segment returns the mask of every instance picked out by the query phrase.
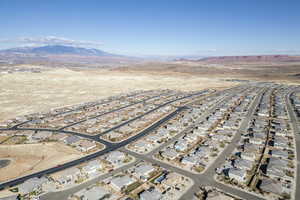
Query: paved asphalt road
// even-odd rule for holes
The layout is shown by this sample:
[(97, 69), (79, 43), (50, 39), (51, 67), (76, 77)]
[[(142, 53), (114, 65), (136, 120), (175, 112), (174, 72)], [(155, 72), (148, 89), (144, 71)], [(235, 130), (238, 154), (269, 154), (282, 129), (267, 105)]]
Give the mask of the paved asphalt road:
[[(72, 109), (67, 111), (61, 112), (51, 116), (52, 117), (54, 117), (65, 114), (75, 111), (77, 111), (83, 109), (83, 107), (80, 107), (76, 109)], [(116, 101), (121, 99), (123, 97), (112, 100), (109, 100), (99, 103), (88, 106), (86, 106), (86, 108), (94, 106), (101, 105), (112, 102), (112, 101)], [(12, 127), (10, 128), (14, 129), (20, 126), (32, 121), (33, 120), (28, 120), (24, 122), (23, 122)], [(138, 93), (136, 94), (127, 95), (126, 97), (131, 97), (136, 96), (142, 93)], [(46, 117), (42, 117), (44, 118), (40, 118), (43, 119), (48, 118)], [(143, 93), (147, 93), (149, 92), (145, 92)]]
[[(149, 162), (157, 164), (164, 168), (169, 169), (173, 171), (181, 174), (188, 177), (194, 181), (194, 185), (180, 198), (183, 200), (192, 199), (194, 193), (198, 192), (200, 186), (208, 186), (206, 185), (212, 186), (227, 192), (235, 196), (242, 197), (240, 198), (252, 200), (263, 199), (253, 194), (225, 185), (214, 180), (215, 171), (213, 170), (217, 167), (219, 167), (225, 162), (225, 158), (231, 154), (240, 138), (242, 133), (247, 129), (250, 120), (251, 120), (257, 106), (261, 99), (262, 95), (265, 91), (265, 90), (260, 91), (251, 104), (245, 119), (243, 121), (232, 141), (218, 157), (209, 167), (203, 174), (195, 174), (190, 172), (174, 166), (157, 160), (152, 158), (153, 154), (154, 154), (160, 149), (167, 145), (167, 144), (162, 146), (155, 150), (147, 154), (141, 154), (135, 153), (127, 149), (123, 148), (121, 150), (133, 156), (142, 160), (145, 160)], [(216, 106), (213, 107), (200, 118), (206, 117), (210, 112), (214, 110)], [(184, 134), (185, 131), (176, 136), (176, 138)], [(169, 143), (177, 139), (173, 139), (167, 142), (169, 145)]]
[(112, 151), (116, 150), (121, 147), (128, 144), (133, 141), (147, 134), (159, 126), (166, 121), (170, 119), (176, 115), (180, 112), (186, 108), (184, 107), (180, 107), (175, 111), (165, 117), (157, 122), (158, 123), (154, 124), (141, 132), (125, 141), (108, 146), (107, 145), (105, 149), (89, 155), (73, 161), (66, 163), (62, 165), (58, 166), (48, 169), (32, 174), (22, 177), (3, 183), (0, 184), (0, 189), (2, 189), (6, 187), (13, 186), (21, 183), (31, 178), (36, 177), (40, 177), (49, 174), (57, 172), (79, 164), (95, 158), (105, 154)]
[(184, 99), (199, 95), (203, 95), (207, 93), (208, 91), (209, 90), (205, 90), (197, 93), (182, 97), (177, 99), (171, 100), (160, 105), (152, 109), (147, 112), (136, 117), (126, 121), (118, 125), (103, 132), (96, 135), (95, 136), (95, 137), (99, 137), (110, 132), (128, 124), (141, 118), (155, 111), (172, 103)]
[(220, 102), (226, 101), (232, 97), (234, 95), (230, 95), (228, 96), (224, 96), (226, 97), (222, 98), (218, 101), (217, 101), (215, 105), (208, 109), (203, 113), (201, 115), (194, 124), (186, 128), (180, 133), (178, 134), (174, 137), (169, 140), (162, 145), (161, 145), (152, 151), (151, 151), (146, 154), (143, 155), (148, 156), (150, 156), (155, 154), (165, 147), (169, 145), (176, 140), (193, 129), (198, 123), (204, 120), (218, 107)]
[(40, 199), (41, 200), (63, 200), (67, 199), (70, 195), (75, 193), (91, 185), (96, 183), (101, 180), (105, 179), (113, 175), (114, 174), (119, 173), (123, 171), (128, 169), (128, 168), (132, 167), (140, 161), (139, 159), (136, 159), (134, 162), (120, 168), (116, 169), (112, 172), (107, 173), (99, 176), (98, 177), (86, 182), (71, 188), (64, 190), (56, 192), (51, 192), (41, 196)]
[[(99, 138), (100, 136), (108, 133), (121, 127), (126, 125), (127, 124), (139, 119), (157, 110), (174, 102), (187, 98), (194, 97), (192, 96), (204, 95), (208, 93), (208, 90), (203, 90), (203, 91), (176, 99), (166, 102), (143, 114), (124, 122), (109, 129), (104, 132), (94, 135), (90, 135), (76, 132), (64, 130), (62, 130), (63, 128), (55, 130), (47, 128), (18, 128), (18, 130), (29, 130), (48, 131), (59, 132), (71, 134), (85, 138), (86, 138), (97, 141), (97, 142), (101, 142), (107, 145), (114, 144), (109, 142), (108, 142)], [(111, 113), (122, 109), (124, 108), (120, 108), (104, 113), (106, 114)], [(90, 120), (94, 118), (91, 118), (87, 120)], [(136, 103), (135, 103), (131, 105), (138, 104)], [(79, 122), (75, 124), (82, 123), (80, 122)], [(147, 99), (148, 100), (152, 98)]]
[[(0, 189), (2, 189), (19, 184), (31, 178), (36, 177), (40, 177), (45, 175), (54, 173), (71, 167), (90, 160), (105, 154), (112, 151), (116, 150), (123, 146), (128, 144), (135, 140), (139, 139), (139, 138), (144, 136), (158, 127), (162, 124), (169, 120), (179, 113), (185, 109), (187, 108), (185, 107), (179, 107), (178, 109), (163, 118), (154, 124), (144, 130), (138, 134), (132, 137), (125, 141), (119, 142), (121, 143), (110, 143), (106, 142), (106, 147), (105, 149), (73, 161), (51, 168), (35, 173), (22, 177), (6, 182), (0, 184)], [(189, 98), (193, 96), (206, 94), (208, 90), (205, 90), (200, 92), (180, 98), (167, 102), (167, 103), (171, 103), (185, 98)], [(32, 130), (43, 131), (47, 130), (52, 131), (54, 130), (48, 129), (29, 129)], [(16, 128), (12, 129), (8, 129), (11, 130), (27, 130), (25, 129), (19, 129)], [(102, 139), (96, 138), (95, 137), (96, 141), (100, 141)], [(159, 106), (161, 107), (167, 105), (166, 102), (165, 104)], [(72, 133), (76, 134), (74, 132), (70, 132), (72, 135)], [(59, 130), (55, 130), (53, 131), (57, 131)]]
[[(135, 105), (141, 103), (146, 102), (153, 99), (160, 97), (164, 95), (168, 94), (170, 93), (164, 93), (162, 94), (150, 97), (144, 100), (138, 101), (122, 107), (115, 109), (113, 109), (107, 112), (102, 113), (98, 115), (91, 117), (88, 118), (74, 123), (70, 124), (59, 129), (60, 130), (66, 129), (67, 128), (81, 123), (86, 121), (100, 117), (114, 112), (119, 111), (124, 109)], [(175, 95), (171, 95), (169, 96), (173, 96)]]
[(255, 195), (239, 190), (236, 189), (214, 181), (214, 178), (209, 176), (206, 174), (195, 174), (182, 169), (157, 160), (150, 157), (139, 154), (129, 151), (127, 149), (123, 149), (121, 150), (140, 159), (146, 161), (156, 164), (162, 167), (175, 172), (183, 175), (193, 180), (194, 181), (194, 185), (179, 199), (183, 200), (192, 199), (193, 194), (198, 191), (200, 186), (210, 186), (218, 188), (223, 190), (229, 193), (239, 197), (242, 197), (243, 199), (256, 200), (262, 199)]
[[(125, 166), (120, 169), (114, 171), (114, 172), (100, 176), (97, 178), (87, 182), (83, 184), (81, 184), (73, 188), (67, 190), (56, 192), (49, 193), (45, 195), (43, 195), (41, 199), (49, 200), (62, 199), (66, 199), (69, 195), (74, 193), (79, 190), (87, 187), (109, 176), (113, 173), (117, 173), (123, 170), (125, 170), (137, 163), (137, 160), (135, 163), (128, 165)], [(152, 126), (141, 132), (137, 137), (133, 138), (132, 137), (130, 141), (127, 140), (123, 142), (122, 143), (118, 148), (122, 150), (124, 146), (130, 143), (134, 140), (136, 140), (144, 136), (155, 129), (159, 127), (177, 114), (183, 110), (187, 108), (183, 107), (173, 113), (175, 114), (173, 115), (169, 115), (165, 118), (156, 123)], [(228, 97), (220, 100), (220, 102), (223, 100), (227, 99), (231, 96)], [(206, 115), (210, 114), (208, 113), (210, 112), (205, 112)], [(213, 107), (213, 108), (217, 107), (217, 104)], [(137, 158), (139, 162), (140, 160), (141, 159)]]
[(293, 107), (290, 100), (291, 93), (289, 93), (286, 97), (286, 101), (287, 109), (292, 126), (293, 131), (294, 131), (296, 146), (297, 163), (296, 170), (297, 168), (296, 181), (296, 187), (295, 200), (296, 200), (300, 199), (300, 133), (299, 120), (297, 117)]
[[(146, 135), (184, 110), (187, 107), (180, 107), (175, 111), (152, 125), (141, 132), (125, 141), (116, 144), (110, 143), (106, 143), (106, 149), (80, 159), (70, 162), (58, 167), (56, 167), (8, 182), (0, 185), (1, 188), (11, 185), (16, 185), (32, 177), (40, 176), (58, 171), (70, 167), (99, 156), (111, 151), (118, 149), (128, 153), (136, 157), (137, 160), (133, 163), (120, 168), (111, 173), (117, 173), (129, 168), (141, 160), (144, 160), (161, 166), (162, 167), (181, 174), (192, 179), (195, 184), (180, 198), (183, 200), (191, 199), (193, 194), (198, 191), (200, 186), (212, 186), (227, 192), (238, 197), (251, 200), (263, 199), (251, 193), (246, 192), (215, 181), (214, 177), (215, 173), (214, 169), (221, 166), (224, 162), (226, 157), (227, 157), (231, 154), (240, 138), (242, 133), (247, 129), (248, 124), (252, 117), (265, 89), (260, 91), (251, 104), (245, 119), (243, 121), (232, 141), (203, 174), (195, 174), (152, 158), (153, 154), (158, 151), (157, 149), (145, 155), (138, 154), (125, 149), (124, 146)], [(71, 194), (77, 191), (108, 177), (113, 174), (109, 173), (100, 176), (94, 179), (70, 189), (53, 193), (48, 193), (40, 198), (44, 200), (65, 199)], [(299, 159), (300, 161), (300, 129), (298, 125), (298, 119), (289, 100), (289, 94), (286, 98), (287, 109), (293, 126), (293, 129), (296, 134), (297, 161), (297, 175), (300, 175)], [(300, 178), (297, 176), (297, 188), (300, 188)], [(296, 193), (296, 199), (300, 198), (299, 189)], [(177, 138), (184, 133), (180, 133), (171, 142)], [(67, 133), (78, 135), (78, 133), (72, 132)], [(210, 113), (208, 112), (204, 114)]]

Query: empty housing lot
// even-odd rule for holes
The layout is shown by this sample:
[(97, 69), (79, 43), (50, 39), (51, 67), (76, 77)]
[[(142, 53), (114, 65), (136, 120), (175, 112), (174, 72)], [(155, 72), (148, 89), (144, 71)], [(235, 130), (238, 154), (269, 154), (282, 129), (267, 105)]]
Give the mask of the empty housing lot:
[(191, 90), (198, 90), (209, 87), (212, 88), (225, 88), (236, 84), (237, 83), (228, 82), (218, 78), (209, 78), (186, 75), (179, 73), (175, 73), (171, 72), (167, 74), (159, 73), (152, 74), (140, 72), (131, 72), (113, 71), (105, 69), (101, 70), (76, 70), (56, 68), (49, 68), (42, 66), (48, 70), (41, 73), (32, 73), (26, 72), (10, 74), (0, 74), (0, 104), (1, 108), (0, 115), (0, 119), (8, 119), (18, 115), (22, 115), (49, 110), (56, 107), (61, 107), (67, 105), (77, 104), (83, 102), (96, 100), (101, 98), (141, 89), (148, 90), (169, 88), (170, 89), (186, 91)]
[[(30, 199), (38, 197), (42, 199), (173, 199), (208, 199), (212, 198), (251, 199), (299, 199), (299, 159), (300, 133), (299, 129), (300, 105), (300, 86), (269, 83), (250, 82), (223, 90), (208, 89), (188, 92), (161, 89), (157, 90), (138, 90), (98, 100), (26, 115), (3, 121), (0, 125), (0, 147), (8, 151), (12, 148), (25, 150), (21, 153), (0, 153), (0, 159), (7, 163), (0, 168), (0, 174), (16, 171), (15, 164), (24, 156), (23, 167), (26, 172), (9, 177), (2, 177), (0, 181), (0, 196), (9, 196), (14, 199), (18, 195)], [(42, 153), (50, 146), (57, 146), (56, 150), (47, 156)], [(36, 145), (40, 145), (40, 155), (32, 155), (31, 148)], [(66, 149), (77, 156), (60, 154), (59, 148)], [(41, 164), (40, 160), (46, 160), (49, 165)]]

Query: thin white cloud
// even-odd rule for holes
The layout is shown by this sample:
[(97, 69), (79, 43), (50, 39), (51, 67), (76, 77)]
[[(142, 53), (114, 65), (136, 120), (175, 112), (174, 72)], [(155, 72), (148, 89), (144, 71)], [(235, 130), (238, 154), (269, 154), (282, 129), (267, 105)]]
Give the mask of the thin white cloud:
[(5, 43), (13, 43), (20, 44), (26, 46), (32, 46), (51, 45), (66, 45), (82, 47), (97, 47), (102, 46), (102, 43), (93, 41), (75, 40), (70, 39), (62, 37), (51, 36), (48, 36), (44, 37), (22, 37), (15, 39), (11, 39), (1, 40), (0, 42)]
[(278, 53), (299, 53), (300, 51), (299, 50), (291, 49), (275, 49), (271, 50), (271, 52)]
[(199, 50), (195, 53), (213, 53), (219, 51), (216, 49), (205, 49), (201, 50)]

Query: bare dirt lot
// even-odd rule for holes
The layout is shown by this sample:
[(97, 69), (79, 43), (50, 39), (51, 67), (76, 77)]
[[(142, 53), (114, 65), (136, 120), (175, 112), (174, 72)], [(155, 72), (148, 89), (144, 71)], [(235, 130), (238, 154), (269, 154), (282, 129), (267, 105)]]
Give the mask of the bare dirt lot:
[[(89, 66), (61, 68), (61, 66), (47, 67), (38, 65), (42, 73), (20, 72), (9, 74), (0, 74), (0, 122), (18, 116), (35, 112), (46, 111), (52, 108), (96, 100), (121, 93), (126, 93), (135, 90), (164, 89), (171, 89), (187, 91), (209, 88), (221, 89), (239, 84), (239, 81), (231, 81), (231, 79), (253, 80), (260, 81), (274, 81), (279, 83), (300, 84), (300, 63), (296, 62), (289, 63), (275, 62), (240, 62), (220, 63), (179, 61), (174, 62), (148, 63), (135, 65), (131, 65), (127, 67), (101, 68), (91, 68)], [(38, 68), (33, 65), (17, 65), (16, 68)]]
[(128, 67), (118, 68), (115, 70), (126, 71), (141, 71), (150, 73), (155, 72), (165, 73), (168, 72), (174, 72), (188, 74), (199, 77), (214, 78), (231, 78), (252, 80), (263, 81), (273, 81), (283, 83), (300, 83), (300, 62), (234, 62), (214, 63), (199, 61), (175, 61), (177, 62), (159, 63), (146, 63)]
[(54, 143), (34, 144), (10, 145), (0, 145), (0, 159), (7, 159), (11, 160), (10, 164), (5, 167), (0, 169), (0, 182), (6, 181), (12, 179), (39, 171), (73, 160), (82, 156), (82, 153), (74, 149), (63, 144), (52, 142)]
[(0, 134), (0, 144), (9, 138), (8, 136), (1, 136)]
[(103, 70), (82, 70), (54, 69), (40, 73), (17, 73), (0, 75), (0, 121), (9, 119), (18, 116), (35, 112), (46, 111), (52, 108), (90, 101), (110, 96), (135, 90), (164, 89), (166, 88), (186, 91), (191, 90), (198, 90), (206, 88), (224, 88), (232, 86), (238, 83), (227, 82), (218, 78), (208, 77), (208, 78), (173, 72), (169, 73), (130, 72)]

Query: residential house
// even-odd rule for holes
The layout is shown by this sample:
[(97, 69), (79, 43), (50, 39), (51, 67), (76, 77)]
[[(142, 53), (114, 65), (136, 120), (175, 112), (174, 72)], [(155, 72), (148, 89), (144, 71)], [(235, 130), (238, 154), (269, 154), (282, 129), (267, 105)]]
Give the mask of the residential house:
[(24, 183), (23, 183), (18, 186), (18, 189), (19, 193), (23, 195), (28, 194), (35, 191), (40, 192), (42, 188), (42, 185), (48, 182), (48, 181), (45, 177), (39, 178), (35, 178), (37, 177), (26, 180)]
[(189, 145), (188, 141), (187, 141), (183, 139), (179, 139), (175, 144), (174, 147), (176, 150), (182, 152), (187, 150), (189, 146)]
[(80, 151), (85, 152), (92, 150), (92, 149), (96, 148), (96, 143), (94, 141), (84, 140), (80, 140), (77, 147)]
[(169, 132), (166, 128), (162, 127), (157, 130), (157, 134), (156, 135), (160, 137), (165, 137), (169, 135)]
[(285, 169), (287, 168), (288, 162), (288, 161), (282, 159), (271, 157), (267, 166), (267, 171), (266, 171), (268, 176), (273, 177), (284, 177), (285, 175)]
[(206, 137), (208, 133), (204, 130), (202, 129), (196, 128), (194, 129), (193, 129), (192, 133), (198, 136), (205, 137)]
[(289, 155), (288, 151), (279, 149), (273, 149), (271, 153), (272, 155), (272, 157), (276, 157), (284, 159), (288, 159), (288, 155)]
[(76, 181), (77, 181), (81, 173), (79, 169), (75, 167), (73, 167), (62, 171), (60, 171), (51, 175), (52, 179), (60, 185), (72, 184)]
[(195, 155), (186, 155), (188, 156), (184, 156), (181, 161), (181, 163), (187, 165), (191, 166), (196, 165), (199, 163), (199, 157)]
[(150, 190), (146, 190), (142, 192), (139, 196), (139, 199), (142, 200), (160, 200), (162, 196), (162, 193), (156, 190), (157, 189), (152, 189)]
[(177, 132), (178, 130), (178, 126), (174, 124), (168, 124), (167, 126), (167, 130), (171, 132)]
[(245, 183), (246, 181), (247, 174), (246, 170), (242, 169), (230, 168), (228, 172), (229, 179), (230, 178), (234, 179), (241, 183)]
[(160, 142), (161, 140), (163, 138), (157, 135), (147, 135), (149, 136), (145, 137), (145, 141), (146, 140), (152, 143)]
[(192, 143), (197, 142), (198, 138), (199, 137), (195, 134), (188, 133), (190, 134), (186, 134), (183, 138), (184, 139), (190, 143)]
[(53, 132), (45, 131), (39, 131), (31, 137), (33, 140), (43, 141), (44, 140), (51, 137), (52, 133)]
[(131, 132), (133, 131), (132, 127), (129, 126), (129, 125), (125, 125), (121, 127), (117, 130), (121, 133), (126, 134), (132, 133)]
[(277, 148), (285, 149), (289, 148), (288, 143), (288, 139), (286, 137), (276, 136), (275, 135), (274, 142), (274, 147)]
[(119, 192), (121, 191), (131, 184), (135, 182), (136, 182), (136, 180), (132, 178), (127, 175), (119, 177), (117, 177), (113, 178), (110, 183), (110, 184), (115, 190)]
[(133, 148), (138, 151), (143, 151), (141, 152), (146, 151), (148, 150), (146, 149), (150, 149), (152, 145), (146, 141), (142, 140), (140, 140), (134, 143), (133, 144)]
[(121, 138), (125, 135), (124, 134), (117, 131), (112, 131), (108, 134), (107, 134), (110, 140), (111, 139)]
[(161, 154), (163, 157), (171, 160), (174, 160), (179, 154), (180, 153), (176, 152), (177, 151), (171, 148), (168, 148), (164, 150)]
[(109, 198), (111, 196), (110, 192), (103, 188), (99, 186), (94, 186), (94, 187), (81, 190), (75, 193), (73, 196), (76, 197), (81, 200), (96, 200)]
[[(290, 186), (286, 185), (285, 185), (280, 181), (275, 180), (270, 178), (263, 178), (260, 183), (259, 187), (262, 191), (279, 195), (283, 195), (281, 194), (285, 193), (289, 194), (291, 191), (291, 190)], [(287, 186), (289, 187), (286, 187)]]
[(110, 152), (106, 157), (106, 160), (113, 164), (113, 165), (122, 163), (124, 160), (126, 156), (123, 152), (117, 151), (112, 151), (114, 152)]
[(86, 166), (82, 167), (82, 171), (88, 175), (90, 177), (92, 177), (99, 174), (99, 170), (102, 169), (102, 165), (100, 161), (98, 160), (94, 160), (89, 162), (88, 163)]
[(235, 160), (234, 161), (234, 167), (245, 170), (251, 170), (254, 164), (254, 162), (248, 160), (242, 159), (237, 159)]
[(68, 137), (64, 139), (64, 142), (69, 145), (73, 145), (77, 144), (80, 140), (81, 139), (77, 136), (73, 135), (69, 136)]
[(140, 178), (142, 180), (146, 181), (150, 177), (151, 173), (155, 171), (155, 168), (150, 164), (144, 164), (137, 166), (135, 169), (135, 173), (139, 179)]
[(204, 132), (208, 130), (211, 126), (212, 124), (208, 122), (206, 122), (201, 124), (196, 128), (200, 131), (204, 131)]
[(265, 143), (265, 140), (264, 140), (260, 138), (252, 137), (249, 139), (249, 143), (254, 144), (256, 144), (261, 145)]
[(248, 143), (242, 145), (243, 152), (259, 153), (262, 149), (263, 147), (263, 145), (254, 144)]
[(256, 154), (253, 152), (241, 152), (240, 157), (243, 159), (251, 161), (255, 161), (256, 157)]
[(218, 191), (210, 191), (212, 192), (208, 192), (207, 195), (206, 200), (234, 200), (236, 199), (228, 195)]
[(231, 120), (228, 120), (224, 122), (221, 127), (224, 129), (235, 129), (238, 127), (235, 126), (235, 122)]
[(173, 173), (168, 173), (165, 178), (161, 183), (164, 188), (166, 188), (173, 187), (174, 185), (182, 183), (182, 176), (176, 173), (172, 172)]
[(212, 140), (215, 140), (221, 142), (230, 140), (229, 139), (229, 137), (225, 135), (215, 134), (217, 133), (211, 133), (210, 135)]
[(204, 158), (208, 158), (209, 152), (210, 154), (210, 149), (209, 147), (201, 146), (195, 151), (195, 155), (201, 159)]
[(86, 132), (91, 134), (92, 133), (100, 132), (99, 127), (89, 127), (91, 128), (87, 128), (86, 131)]

